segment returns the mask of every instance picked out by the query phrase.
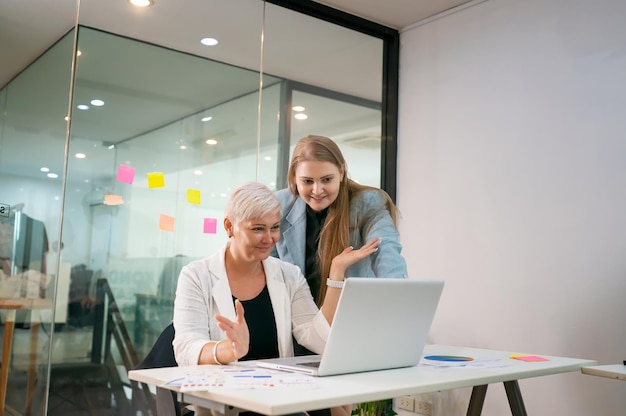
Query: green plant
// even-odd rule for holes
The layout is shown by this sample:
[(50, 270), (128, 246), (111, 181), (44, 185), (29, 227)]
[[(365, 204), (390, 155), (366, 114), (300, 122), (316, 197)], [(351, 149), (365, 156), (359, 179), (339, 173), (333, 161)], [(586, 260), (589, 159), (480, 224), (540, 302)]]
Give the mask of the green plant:
[(354, 416), (394, 416), (398, 414), (393, 410), (393, 403), (392, 399), (385, 399), (376, 401), (360, 403), (352, 410), (351, 415)]

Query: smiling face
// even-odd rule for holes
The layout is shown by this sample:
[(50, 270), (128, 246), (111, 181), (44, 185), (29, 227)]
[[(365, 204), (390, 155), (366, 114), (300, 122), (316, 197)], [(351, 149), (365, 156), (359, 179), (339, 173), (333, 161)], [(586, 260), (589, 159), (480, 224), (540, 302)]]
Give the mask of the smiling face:
[(280, 238), (280, 214), (271, 214), (258, 218), (248, 220), (244, 220), (237, 224), (233, 224), (227, 219), (225, 219), (225, 227), (227, 231), (232, 237), (230, 241), (230, 251), (234, 258), (240, 261), (253, 262), (267, 259)]
[(343, 172), (334, 164), (330, 162), (314, 161), (304, 161), (299, 163), (295, 171), (295, 178), (297, 190), (299, 195), (313, 211), (319, 212), (329, 207), (337, 198), (343, 176)]

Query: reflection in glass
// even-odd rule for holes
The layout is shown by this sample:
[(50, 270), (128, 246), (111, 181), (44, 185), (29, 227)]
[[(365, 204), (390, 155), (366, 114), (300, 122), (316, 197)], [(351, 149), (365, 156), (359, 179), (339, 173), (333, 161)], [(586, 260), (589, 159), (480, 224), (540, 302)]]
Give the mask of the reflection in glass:
[(66, 117), (68, 106), (74, 36), (70, 33), (51, 47), (47, 53), (22, 72), (0, 92), (1, 121), (0, 136), (0, 203), (3, 211), (0, 217), (0, 318), (4, 343), (0, 397), (0, 407), (13, 414), (45, 414), (47, 386), (47, 366), (49, 355), (56, 359), (56, 350), (51, 349), (52, 331), (56, 325), (65, 322), (70, 271), (60, 262), (58, 238), (63, 196), (63, 173), (67, 125)]

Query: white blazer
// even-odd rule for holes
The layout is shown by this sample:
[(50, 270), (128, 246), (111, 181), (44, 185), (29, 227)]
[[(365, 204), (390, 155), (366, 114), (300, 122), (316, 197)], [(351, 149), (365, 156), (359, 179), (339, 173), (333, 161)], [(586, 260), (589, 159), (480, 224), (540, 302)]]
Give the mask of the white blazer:
[[(214, 317), (219, 314), (232, 320), (236, 317), (233, 300), (225, 268), (225, 253), (228, 244), (215, 254), (190, 263), (182, 269), (178, 280), (174, 308), (174, 319), (175, 337), (173, 343), (175, 358), (179, 365), (196, 365), (203, 347), (207, 343), (225, 338)], [(306, 281), (298, 267), (270, 256), (262, 262), (276, 323), (279, 355), (282, 357), (293, 356), (293, 336), (301, 345), (318, 354), (322, 353), (327, 339), (330, 326), (315, 304)]]

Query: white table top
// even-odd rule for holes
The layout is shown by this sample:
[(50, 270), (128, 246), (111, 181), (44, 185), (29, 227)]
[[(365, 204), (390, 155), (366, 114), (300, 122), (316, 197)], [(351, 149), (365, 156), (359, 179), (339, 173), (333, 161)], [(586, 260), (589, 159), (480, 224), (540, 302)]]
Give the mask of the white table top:
[[(526, 362), (509, 358), (511, 354), (521, 351), (499, 351), (439, 345), (427, 345), (424, 351), (425, 355), (444, 355), (467, 356), (475, 359), (473, 366), (459, 367), (440, 367), (418, 366), (406, 368), (316, 378), (316, 388), (308, 389), (298, 387), (269, 389), (215, 389), (211, 391), (193, 392), (184, 393), (183, 401), (200, 405), (215, 402), (268, 415), (277, 415), (408, 395), (489, 384), (567, 372), (580, 371), (582, 367), (596, 365), (594, 360), (549, 356), (541, 355), (549, 361), (533, 362)], [(163, 387), (177, 391), (178, 387), (162, 386), (166, 381), (181, 377), (192, 371), (196, 371), (203, 366), (192, 366), (129, 371), (129, 379)], [(484, 360), (484, 367), (476, 365)]]
[(622, 380), (626, 381), (626, 365), (620, 364), (614, 364), (610, 365), (606, 365), (586, 366), (581, 368), (581, 372), (584, 374), (599, 376), (609, 378)]

